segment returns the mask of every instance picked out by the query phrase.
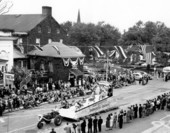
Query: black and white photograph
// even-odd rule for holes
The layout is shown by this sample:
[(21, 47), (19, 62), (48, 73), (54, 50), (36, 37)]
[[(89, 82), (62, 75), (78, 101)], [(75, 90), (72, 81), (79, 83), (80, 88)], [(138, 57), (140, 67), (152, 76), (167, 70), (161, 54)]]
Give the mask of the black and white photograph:
[(0, 0), (0, 133), (170, 133), (170, 28), (170, 14), (169, 10), (170, 0)]

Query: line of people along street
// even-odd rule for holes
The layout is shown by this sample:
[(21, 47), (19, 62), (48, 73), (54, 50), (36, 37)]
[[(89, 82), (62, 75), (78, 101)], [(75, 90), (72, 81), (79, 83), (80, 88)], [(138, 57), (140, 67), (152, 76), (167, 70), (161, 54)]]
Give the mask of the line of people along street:
[[(109, 113), (106, 119), (104, 121), (100, 115), (98, 117), (97, 115), (93, 116), (89, 116), (85, 118), (77, 124), (74, 123), (72, 124), (67, 123), (67, 125), (65, 128), (66, 133), (96, 133), (104, 131), (106, 132), (109, 130), (113, 130), (116, 128), (122, 129), (124, 125), (124, 124), (134, 122), (132, 121), (138, 118), (140, 118), (141, 119), (147, 117), (152, 114), (156, 111), (161, 110), (163, 111), (164, 110), (170, 109), (170, 91), (169, 93), (165, 93), (162, 95), (157, 96), (157, 97), (146, 101), (145, 103), (141, 104), (137, 104), (129, 106), (127, 109), (123, 110), (123, 109), (119, 112)], [(106, 125), (104, 129), (102, 125)]]

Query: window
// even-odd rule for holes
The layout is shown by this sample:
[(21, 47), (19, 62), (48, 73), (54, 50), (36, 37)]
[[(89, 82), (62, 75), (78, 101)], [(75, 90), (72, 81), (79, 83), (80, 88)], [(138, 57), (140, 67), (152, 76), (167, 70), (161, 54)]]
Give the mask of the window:
[(51, 33), (51, 27), (48, 27), (48, 33)]
[(36, 44), (39, 44), (40, 47), (40, 38), (36, 38)]
[(52, 41), (52, 39), (48, 39), (48, 43), (51, 43)]
[(53, 63), (51, 62), (49, 62), (49, 72), (54, 72)]
[(38, 33), (41, 33), (41, 28), (42, 27), (38, 26)]
[(23, 42), (22, 38), (19, 38), (19, 43), (23, 43)]
[(60, 34), (60, 30), (58, 28), (57, 30), (57, 34)]

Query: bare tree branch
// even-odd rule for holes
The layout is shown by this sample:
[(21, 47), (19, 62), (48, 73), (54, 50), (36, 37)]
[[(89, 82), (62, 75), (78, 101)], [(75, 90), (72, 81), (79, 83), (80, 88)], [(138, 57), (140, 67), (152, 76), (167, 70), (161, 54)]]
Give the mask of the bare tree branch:
[(11, 7), (8, 7), (7, 11), (3, 12), (2, 15), (8, 13), (11, 8), (12, 8), (13, 4), (13, 3), (9, 6)]
[(0, 0), (0, 14), (2, 15), (9, 12), (9, 11), (12, 7), (13, 5), (12, 1), (6, 0), (2, 1), (4, 0)]

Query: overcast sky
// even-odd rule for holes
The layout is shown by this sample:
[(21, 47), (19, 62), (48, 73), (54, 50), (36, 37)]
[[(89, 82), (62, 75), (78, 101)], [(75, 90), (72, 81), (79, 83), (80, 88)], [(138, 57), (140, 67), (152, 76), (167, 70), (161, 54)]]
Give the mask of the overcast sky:
[(78, 9), (80, 9), (81, 19), (82, 22), (87, 23), (91, 22), (96, 24), (96, 23), (100, 21), (105, 21), (103, 22), (108, 23), (118, 28), (121, 32), (125, 29), (126, 31), (130, 27), (134, 25), (137, 21), (142, 20), (143, 22), (150, 21), (155, 21), (153, 22), (159, 21), (164, 22), (169, 28), (170, 26), (170, 10), (169, 8), (170, 4), (170, 0), (11, 0), (14, 4), (9, 13), (10, 14), (40, 14), (41, 12), (41, 7), (44, 6), (51, 6), (52, 8), (52, 14), (55, 19), (60, 23), (62, 23), (68, 21), (76, 22), (77, 20)]

